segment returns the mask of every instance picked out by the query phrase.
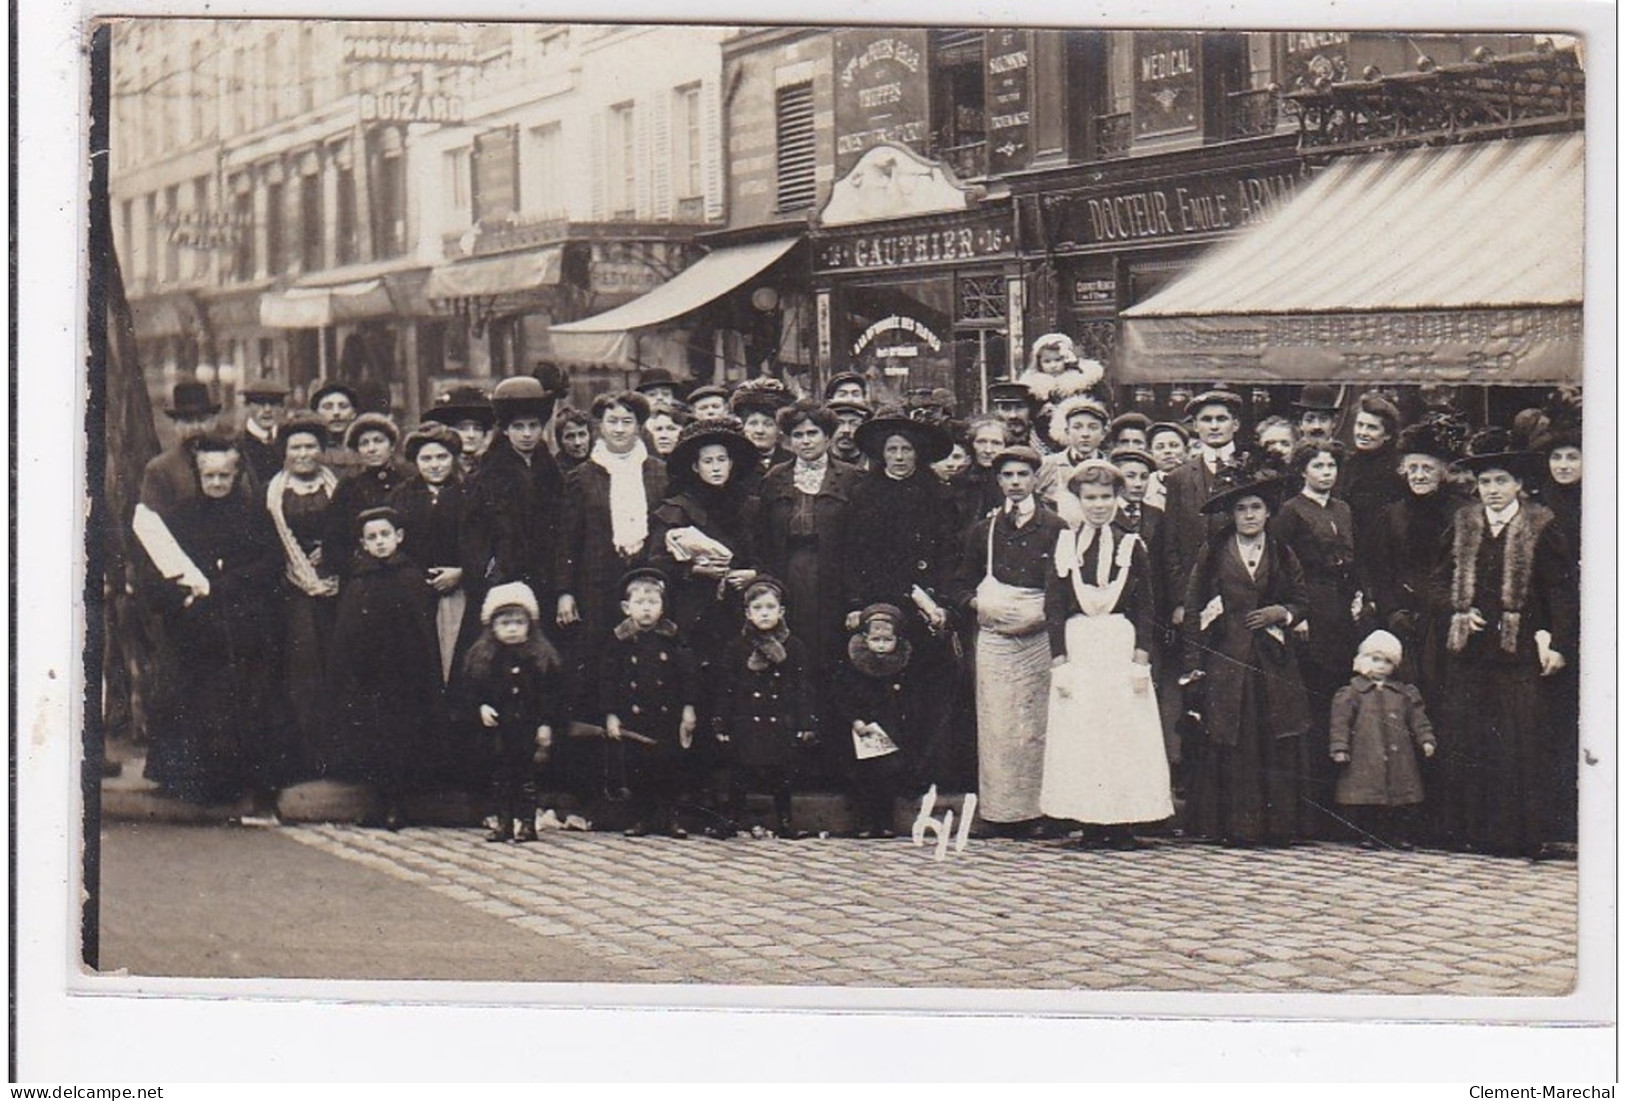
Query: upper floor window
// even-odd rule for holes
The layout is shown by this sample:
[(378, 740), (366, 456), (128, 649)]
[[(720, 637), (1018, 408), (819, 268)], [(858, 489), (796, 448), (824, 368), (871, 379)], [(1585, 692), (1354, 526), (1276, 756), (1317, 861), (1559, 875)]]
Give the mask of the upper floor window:
[(700, 197), (703, 193), (701, 86), (697, 83), (674, 90), (675, 106), (672, 131), (674, 149), (673, 162), (673, 177), (677, 198), (682, 199)]
[(607, 187), (612, 218), (631, 218), (636, 216), (636, 153), (634, 104), (626, 103), (611, 107), (609, 114)]
[(526, 214), (541, 217), (563, 217), (569, 207), (565, 181), (562, 125), (556, 122), (531, 128), (528, 133), (528, 148), (521, 157), (526, 168), (524, 203)]
[(470, 182), (470, 149), (466, 147), (445, 152), (443, 157), (444, 173), (443, 187), (449, 202), (454, 224), (466, 224), (472, 220)]

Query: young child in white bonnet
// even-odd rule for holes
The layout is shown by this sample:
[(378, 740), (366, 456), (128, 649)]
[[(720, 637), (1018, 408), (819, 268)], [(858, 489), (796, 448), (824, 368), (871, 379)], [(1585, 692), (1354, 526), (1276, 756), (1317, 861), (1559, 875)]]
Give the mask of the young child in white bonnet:
[(1354, 676), (1333, 698), (1330, 723), (1330, 754), (1342, 767), (1334, 796), (1360, 832), (1362, 848), (1390, 847), (1408, 851), (1414, 847), (1415, 809), (1424, 799), (1418, 749), (1424, 757), (1433, 757), (1437, 743), (1418, 688), (1392, 678), (1404, 655), (1400, 640), (1388, 631), (1378, 630), (1365, 637), (1353, 662)]

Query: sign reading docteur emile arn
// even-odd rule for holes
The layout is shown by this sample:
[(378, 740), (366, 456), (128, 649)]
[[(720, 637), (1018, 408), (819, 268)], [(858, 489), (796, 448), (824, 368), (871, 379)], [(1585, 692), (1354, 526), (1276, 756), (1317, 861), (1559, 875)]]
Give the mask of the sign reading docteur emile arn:
[(1058, 220), (1055, 245), (1062, 248), (1091, 249), (1227, 233), (1259, 224), (1273, 215), (1305, 181), (1302, 168), (1294, 164), (1268, 166), (1217, 175), (1169, 179), (1131, 185), (1101, 193), (1069, 195), (1057, 206)]
[(866, 151), (883, 142), (901, 144), (923, 153), (929, 136), (929, 84), (927, 32), (922, 29), (860, 28), (838, 31), (833, 42), (835, 73), (836, 177), (846, 174)]

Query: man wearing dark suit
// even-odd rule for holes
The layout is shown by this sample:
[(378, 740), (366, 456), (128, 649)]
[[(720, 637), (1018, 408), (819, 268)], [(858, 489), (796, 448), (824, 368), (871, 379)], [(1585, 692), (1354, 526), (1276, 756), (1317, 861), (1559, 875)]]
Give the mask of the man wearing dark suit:
[(1235, 439), (1240, 423), (1241, 397), (1233, 392), (1215, 389), (1197, 395), (1186, 405), (1202, 445), (1200, 453), (1165, 476), (1166, 496), (1161, 534), (1163, 566), (1162, 589), (1170, 601), (1172, 625), (1181, 625), (1186, 610), (1180, 604), (1192, 566), (1207, 538), (1226, 522), (1222, 515), (1204, 515), (1202, 510), (1223, 474), (1238, 461)]

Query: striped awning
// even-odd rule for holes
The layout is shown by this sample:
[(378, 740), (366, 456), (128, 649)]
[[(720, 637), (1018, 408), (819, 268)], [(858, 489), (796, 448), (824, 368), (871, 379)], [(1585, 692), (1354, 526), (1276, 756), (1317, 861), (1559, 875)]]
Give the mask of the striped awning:
[(1258, 383), (1327, 380), (1493, 384), (1579, 381), (1584, 231), (1584, 137), (1569, 133), (1346, 158), (1325, 169), (1270, 221), (1205, 255), (1190, 271), (1145, 301), (1125, 310), (1120, 382), (1151, 382), (1209, 378)]

